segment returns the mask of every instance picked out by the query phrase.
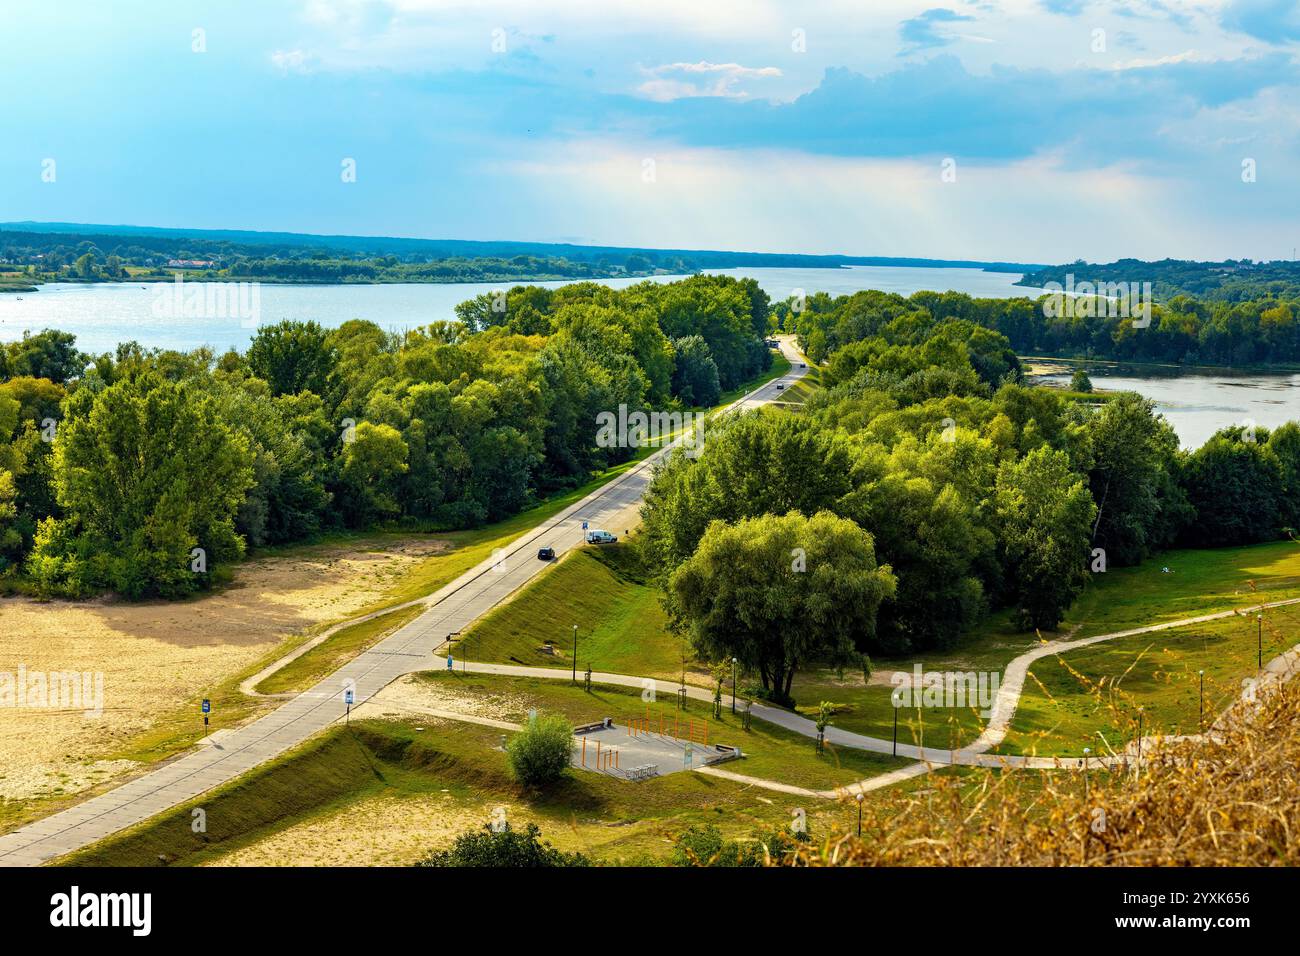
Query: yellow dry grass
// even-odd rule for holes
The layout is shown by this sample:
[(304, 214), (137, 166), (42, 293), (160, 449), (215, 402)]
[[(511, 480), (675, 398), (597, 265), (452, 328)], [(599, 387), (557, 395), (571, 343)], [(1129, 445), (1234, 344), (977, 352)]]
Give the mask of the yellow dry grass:
[(352, 614), (380, 599), (410, 567), (446, 547), (445, 542), (424, 538), (306, 547), (241, 564), (229, 588), (191, 601), (132, 603), (108, 600), (42, 603), (20, 597), (0, 600), (0, 673), (85, 672), (103, 674), (103, 714), (95, 718), (78, 708), (0, 707), (0, 799), (17, 801), (70, 795), (131, 770), (134, 761), (101, 759), (121, 750), (161, 718), (189, 701), (197, 702), (209, 689), (254, 664), (288, 637)]

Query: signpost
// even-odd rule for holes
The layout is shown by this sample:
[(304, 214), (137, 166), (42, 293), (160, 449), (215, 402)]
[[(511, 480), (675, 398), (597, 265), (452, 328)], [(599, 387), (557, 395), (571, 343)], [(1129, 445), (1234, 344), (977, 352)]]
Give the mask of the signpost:
[(209, 715), (211, 711), (211, 706), (210, 699), (204, 698), (201, 705), (201, 713), (203, 714), (204, 730), (205, 737), (207, 736), (209, 724)]
[(345, 723), (350, 723), (350, 709), (354, 702), (354, 690), (349, 688), (344, 691), (344, 698), (347, 711), (345, 718)]

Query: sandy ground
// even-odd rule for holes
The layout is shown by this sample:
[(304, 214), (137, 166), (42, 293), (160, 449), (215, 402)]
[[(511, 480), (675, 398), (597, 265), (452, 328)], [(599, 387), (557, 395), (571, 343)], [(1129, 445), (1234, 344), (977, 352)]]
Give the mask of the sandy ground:
[[(429, 537), (384, 541), (382, 551), (376, 545), (313, 546), (290, 555), (253, 559), (240, 567), (231, 586), (216, 594), (183, 603), (130, 603), (114, 601), (40, 603), (19, 597), (0, 600), (0, 799), (22, 799), (73, 793), (132, 769), (131, 761), (101, 760), (153, 725), (156, 720), (254, 663), (283, 639), (314, 625), (345, 617), (377, 600), (415, 563), (446, 548), (446, 543)], [(4, 700), (5, 675), (17, 675), (21, 666), (29, 675), (59, 671), (103, 674), (102, 715), (86, 715), (84, 707), (21, 706)]]
[(464, 691), (448, 682), (424, 682), (414, 675), (408, 675), (379, 691), (365, 707), (374, 709), (376, 713), (365, 712), (365, 716), (385, 716), (387, 711), (396, 716), (404, 715), (408, 704), (411, 708), (437, 711), (469, 717), (499, 720), (517, 720), (528, 712), (527, 698), (503, 693), (473, 692)]
[[(489, 812), (497, 809), (459, 799), (449, 793), (402, 797), (386, 795), (362, 800), (283, 830), (248, 847), (222, 855), (209, 865), (225, 866), (404, 866), (414, 864), (432, 851), (449, 847), (456, 837), (490, 822)], [(500, 805), (512, 827), (522, 827), (531, 819), (516, 805), (507, 803)]]

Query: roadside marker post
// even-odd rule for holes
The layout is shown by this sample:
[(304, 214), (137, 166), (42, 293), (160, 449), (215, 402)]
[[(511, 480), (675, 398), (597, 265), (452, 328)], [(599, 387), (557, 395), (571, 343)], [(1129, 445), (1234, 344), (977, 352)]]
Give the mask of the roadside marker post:
[(201, 705), (201, 713), (203, 714), (204, 732), (205, 739), (207, 737), (209, 725), (209, 715), (211, 711), (211, 706), (210, 699), (204, 698)]
[(345, 704), (347, 709), (345, 717), (345, 723), (350, 723), (350, 709), (354, 702), (354, 691), (350, 688), (345, 690), (344, 696)]

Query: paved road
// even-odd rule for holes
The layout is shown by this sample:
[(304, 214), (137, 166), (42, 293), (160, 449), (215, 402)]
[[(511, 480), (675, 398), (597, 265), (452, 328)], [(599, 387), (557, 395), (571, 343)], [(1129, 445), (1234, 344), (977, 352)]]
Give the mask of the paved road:
[[(536, 558), (537, 548), (549, 544), (558, 556), (582, 543), (581, 521), (621, 534), (636, 525), (641, 499), (651, 477), (654, 464), (668, 452), (666, 448), (514, 542), (505, 554), (488, 559), (425, 600), (429, 610), (307, 691), (291, 699), (271, 713), (191, 753), (69, 809), (0, 836), (0, 866), (37, 865), (80, 848), (180, 804), (233, 779), (296, 746), (339, 719), (344, 713), (343, 691), (350, 686), (359, 705), (399, 677), (435, 664), (433, 654), (449, 633), (462, 630), (518, 590), (547, 565)], [(778, 398), (807, 371), (798, 367), (803, 360), (788, 341), (782, 340), (782, 351), (792, 362), (791, 371), (742, 397), (726, 410), (754, 408)]]

